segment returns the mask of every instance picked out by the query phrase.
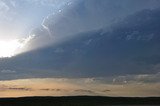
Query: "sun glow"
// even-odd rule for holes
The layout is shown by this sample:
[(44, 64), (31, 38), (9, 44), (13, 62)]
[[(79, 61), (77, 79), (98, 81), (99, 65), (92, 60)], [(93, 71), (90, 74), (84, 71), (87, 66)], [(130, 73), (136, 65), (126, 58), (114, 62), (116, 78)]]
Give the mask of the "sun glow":
[(15, 55), (19, 52), (19, 50), (23, 48), (34, 36), (29, 36), (28, 38), (24, 39), (18, 39), (6, 41), (0, 41), (0, 58), (9, 57), (11, 57)]
[(10, 57), (14, 55), (15, 55), (17, 49), (21, 48), (22, 46), (23, 45), (16, 40), (11, 40), (13, 41), (0, 41), (0, 57)]

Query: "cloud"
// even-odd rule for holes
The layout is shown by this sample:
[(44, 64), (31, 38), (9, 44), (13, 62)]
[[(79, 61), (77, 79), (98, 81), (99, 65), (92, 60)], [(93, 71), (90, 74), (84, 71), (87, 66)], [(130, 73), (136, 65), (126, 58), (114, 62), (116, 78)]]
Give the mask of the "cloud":
[(122, 84), (134, 82), (137, 83), (160, 83), (160, 73), (159, 72), (155, 74), (147, 74), (137, 75), (133, 75), (119, 76), (113, 79), (113, 83), (117, 83), (121, 84), (122, 82)]
[[(133, 0), (135, 1), (129, 0), (124, 0), (120, 1), (114, 0), (102, 0), (97, 3), (97, 1), (95, 0), (79, 0), (81, 1), (75, 0), (65, 0), (59, 1), (55, 0), (55, 1), (42, 0), (42, 2), (37, 2), (36, 0), (32, 2), (36, 3), (36, 1), (39, 5), (43, 5), (43, 4), (47, 5), (52, 4), (57, 6), (57, 9), (54, 9), (55, 11), (51, 13), (43, 19), (43, 20), (40, 27), (35, 30), (32, 31), (32, 35), (33, 34), (39, 37), (35, 40), (33, 44), (36, 47), (30, 47), (33, 49), (37, 49), (37, 48), (46, 46), (50, 45), (54, 42), (59, 43), (72, 38), (72, 36), (78, 35), (78, 33), (101, 29), (104, 29), (105, 31), (110, 30), (110, 26), (122, 20), (127, 16), (135, 13), (142, 10), (146, 9), (151, 10), (160, 7), (159, 3), (160, 2), (156, 0), (150, 1), (152, 0)], [(130, 34), (127, 39), (132, 39), (130, 38), (132, 34)], [(61, 5), (59, 9), (57, 5)], [(38, 42), (47, 42), (45, 43), (40, 43)]]
[(107, 90), (103, 90), (102, 92), (110, 92), (112, 90), (105, 89)]
[(20, 39), (16, 39), (5, 41), (1, 40), (3, 41), (0, 41), (0, 51), (1, 49), (0, 55), (1, 59), (3, 56), (3, 58), (7, 57), (11, 57), (21, 52), (23, 52), (21, 51), (26, 49), (27, 48), (23, 48), (35, 37), (33, 36), (29, 36), (26, 38)]
[(37, 5), (42, 5), (47, 6), (45, 5), (50, 6), (48, 5), (52, 6), (59, 5), (56, 7), (60, 7), (60, 5), (66, 5), (64, 4), (69, 3), (74, 0), (26, 0), (26, 2), (31, 3), (33, 3)]
[[(155, 67), (159, 62), (159, 45), (157, 40), (159, 33), (159, 9), (154, 9), (158, 7), (158, 3), (153, 6), (149, 5), (154, 1), (146, 1), (144, 6), (144, 1), (123, 1), (126, 3), (111, 1), (103, 1), (97, 4), (93, 1), (84, 1), (76, 2), (71, 5), (67, 8), (56, 14), (52, 15), (45, 19), (46, 22), (44, 22), (45, 26), (50, 29), (52, 35), (57, 34), (53, 30), (61, 26), (64, 31), (61, 30), (60, 32), (65, 33), (65, 24), (68, 29), (72, 33), (73, 28), (69, 26), (72, 22), (77, 24), (72, 24), (76, 30), (83, 26), (85, 23), (90, 25), (90, 23), (85, 22), (86, 18), (92, 21), (92, 17), (87, 16), (91, 14), (96, 14), (92, 10), (96, 10), (91, 8), (95, 7), (101, 10), (103, 10), (102, 13), (97, 12), (97, 14), (101, 14), (100, 17), (104, 18), (106, 16), (102, 14), (107, 7), (108, 8), (114, 7), (115, 10), (111, 12), (120, 11), (124, 4), (130, 7), (133, 2), (133, 10), (131, 9), (132, 12), (126, 12), (127, 9), (121, 11), (125, 13), (125, 14), (123, 19), (113, 24), (110, 29), (106, 28), (94, 30), (89, 32), (83, 32), (71, 37), (64, 35), (67, 38), (60, 42), (54, 36), (52, 40), (48, 35), (48, 32), (42, 27), (35, 29), (29, 35), (35, 35), (31, 41), (27, 45), (27, 47), (33, 47), (35, 50), (20, 54), (9, 59), (1, 59), (0, 64), (0, 68), (1, 70), (5, 69), (16, 70), (17, 74), (9, 76), (10, 75), (2, 76), (0, 78), (2, 80), (6, 79), (29, 78), (64, 77), (75, 78), (90, 77), (94, 77), (87, 82), (93, 82), (95, 77), (109, 77), (114, 75), (119, 76), (129, 75), (150, 74), (154, 74), (160, 71)], [(46, 45), (49, 41), (55, 43), (45, 46), (38, 50), (39, 43), (41, 45)], [(89, 14), (79, 10), (86, 9)], [(103, 6), (109, 4), (114, 6), (109, 7)], [(153, 35), (149, 39), (145, 39), (149, 35)], [(137, 4), (139, 10), (135, 9)], [(103, 22), (103, 24), (108, 25), (107, 22)], [(125, 80), (123, 77), (118, 80)], [(93, 19), (97, 20), (95, 16)], [(93, 24), (97, 25), (93, 21)], [(73, 20), (71, 19), (76, 16)], [(86, 8), (81, 8), (84, 6)], [(107, 9), (107, 11), (112, 11)], [(78, 19), (76, 22), (76, 18)], [(104, 20), (108, 21), (107, 19)]]
[[(159, 96), (160, 94), (159, 90), (160, 84), (159, 82), (155, 83), (151, 83), (141, 82), (141, 84), (139, 84), (139, 81), (131, 81), (127, 83), (104, 83), (104, 80), (107, 80), (107, 78), (101, 78), (101, 80), (99, 80), (99, 78), (95, 78), (94, 77), (95, 81), (91, 83), (84, 83), (84, 81), (90, 79), (88, 78), (74, 78), (70, 79), (66, 78), (47, 78), (43, 79), (24, 79), (14, 80), (4, 81), (0, 81), (0, 93), (1, 97), (10, 97), (29, 96), (63, 96), (84, 95), (89, 95), (96, 96), (94, 95), (107, 96), (132, 96), (130, 97), (139, 96), (143, 97), (150, 96)], [(96, 79), (98, 79), (98, 83), (96, 80)], [(8, 92), (10, 92), (9, 94), (8, 96)]]
[(8, 12), (9, 8), (10, 9), (5, 3), (6, 2), (0, 1), (0, 14), (3, 15), (4, 15), (4, 13)]
[(9, 88), (4, 89), (7, 90), (11, 90), (24, 91), (32, 91), (32, 89), (30, 88), (21, 88), (11, 87)]
[(8, 74), (16, 73), (16, 71), (8, 70), (2, 70), (1, 73)]
[[(41, 26), (31, 31), (28, 37), (16, 40), (20, 46), (25, 46), (26, 50), (20, 51), (22, 52), (33, 49), (34, 50), (23, 53), (10, 58), (0, 58), (0, 68), (1, 72), (0, 79), (0, 95), (5, 97), (6, 96), (43, 96), (78, 95), (85, 94), (89, 95), (120, 96), (160, 96), (159, 87), (160, 89), (159, 56), (159, 19), (159, 13), (160, 1), (156, 0), (102, 0), (98, 2), (95, 0), (82, 0), (75, 2), (41, 0), (39, 3), (37, 0), (27, 0), (25, 3), (15, 2), (13, 4), (13, 8), (18, 8), (18, 12), (23, 13), (22, 17), (28, 17), (23, 10), (21, 12), (21, 7), (30, 7), (39, 5), (43, 7), (42, 9), (35, 8), (32, 14), (40, 10), (49, 12), (43, 14), (38, 13), (30, 19), (36, 20), (35, 25), (43, 20)], [(55, 6), (55, 2), (59, 4), (54, 14), (50, 13), (50, 9)], [(26, 78), (40, 78), (38, 79), (24, 79)], [(18, 20), (19, 21), (28, 23), (28, 21)], [(37, 16), (41, 18), (37, 22)], [(5, 8), (3, 2), (1, 7)], [(29, 8), (28, 13), (33, 9)], [(11, 80), (12, 79), (22, 79), (20, 80)], [(60, 8), (63, 4), (64, 8)], [(11, 81), (3, 81), (8, 79)], [(49, 9), (44, 6), (49, 6)], [(44, 18), (45, 17), (47, 13), (48, 17)], [(20, 7), (14, 7), (19, 5)], [(43, 46), (43, 48), (38, 48)]]
[(50, 32), (53, 36), (60, 37), (66, 36), (69, 35), (73, 35), (77, 33), (93, 30), (101, 28), (107, 27), (129, 15), (141, 10), (146, 9), (154, 9), (159, 7), (160, 5), (158, 5), (159, 1), (153, 0), (154, 1), (148, 0), (133, 0), (135, 1), (129, 0), (124, 0), (120, 1), (114, 0), (102, 0), (97, 3), (97, 1), (95, 0), (81, 0), (78, 2), (79, 1), (74, 2), (74, 5), (69, 6), (60, 12), (56, 13), (57, 14), (50, 15), (46, 18), (44, 20), (42, 24), (43, 25), (52, 32)]
[(14, 39), (18, 39), (22, 38), (27, 37), (31, 29), (32, 29), (36, 28), (40, 26), (43, 19), (45, 17), (48, 15), (58, 11), (60, 9), (61, 9), (71, 1), (69, 0), (39, 0), (41, 1), (33, 0), (18, 0), (20, 1), (14, 0), (1, 0), (0, 3), (0, 16), (1, 14), (0, 21), (0, 30), (1, 28), (0, 35), (0, 39), (3, 40)]
[(95, 94), (95, 92), (91, 90), (80, 89), (74, 90), (74, 91), (78, 93), (83, 93), (81, 94), (86, 93), (84, 94), (88, 93), (91, 94)]
[(64, 89), (57, 89), (59, 88), (55, 89), (45, 88), (44, 89), (40, 89), (40, 90), (45, 91), (53, 91), (58, 92), (67, 91)]

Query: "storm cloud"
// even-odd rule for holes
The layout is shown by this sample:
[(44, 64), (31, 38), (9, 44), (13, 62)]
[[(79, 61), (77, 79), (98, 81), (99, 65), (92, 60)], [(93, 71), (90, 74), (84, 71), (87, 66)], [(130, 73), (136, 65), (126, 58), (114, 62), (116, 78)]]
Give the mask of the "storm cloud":
[[(155, 74), (159, 72), (159, 37), (160, 32), (159, 31), (159, 12), (160, 14), (159, 4), (160, 0), (101, 0), (97, 2), (97, 0), (82, 0), (74, 2), (70, 1), (66, 3), (64, 9), (58, 9), (56, 13), (52, 14), (48, 14), (47, 17), (43, 18), (43, 21), (38, 28), (32, 30), (30, 34), (35, 36), (27, 46), (35, 49), (9, 58), (0, 58), (0, 70), (15, 70), (16, 73), (3, 73), (0, 77), (1, 80), (8, 79), (31, 78), (63, 77), (76, 78), (80, 78), (85, 77), (89, 78), (94, 77), (108, 77), (116, 75), (117, 76), (147, 74)], [(37, 47), (44, 46), (41, 48)]]
[(55, 36), (61, 36), (65, 37), (70, 35), (74, 35), (80, 33), (80, 32), (84, 32), (108, 27), (113, 24), (121, 20), (128, 15), (130, 15), (136, 12), (140, 11), (144, 9), (154, 9), (159, 8), (160, 4), (158, 0), (133, 0), (108, 0), (101, 0), (97, 2), (96, 0), (81, 0), (76, 2), (75, 2), (71, 5), (66, 6), (66, 9), (64, 9), (60, 11), (56, 14), (50, 15), (46, 18), (44, 20), (42, 24), (43, 25), (44, 25), (50, 30), (52, 35)]

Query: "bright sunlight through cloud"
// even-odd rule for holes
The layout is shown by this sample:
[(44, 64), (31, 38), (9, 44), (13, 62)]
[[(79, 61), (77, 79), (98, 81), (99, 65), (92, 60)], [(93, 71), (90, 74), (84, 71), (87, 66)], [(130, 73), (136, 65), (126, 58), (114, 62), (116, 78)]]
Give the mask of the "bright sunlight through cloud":
[(28, 38), (24, 39), (18, 39), (6, 41), (0, 41), (0, 58), (9, 57), (11, 57), (17, 54), (19, 50), (23, 48), (34, 36), (29, 36)]
[(16, 40), (11, 40), (13, 41), (0, 41), (0, 57), (10, 57), (14, 55), (15, 54), (17, 49), (21, 48), (23, 44), (22, 44)]

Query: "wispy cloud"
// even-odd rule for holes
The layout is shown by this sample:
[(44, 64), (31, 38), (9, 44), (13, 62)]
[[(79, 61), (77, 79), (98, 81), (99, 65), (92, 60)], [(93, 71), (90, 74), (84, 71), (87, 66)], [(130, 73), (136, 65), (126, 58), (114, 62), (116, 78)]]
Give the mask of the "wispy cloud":
[(136, 75), (132, 75), (120, 76), (113, 78), (113, 83), (117, 83), (121, 84), (124, 83), (122, 84), (129, 83), (134, 83), (132, 82), (139, 83), (143, 83), (141, 84), (146, 83), (160, 83), (160, 73), (159, 72), (155, 74), (146, 74)]
[(8, 74), (16, 73), (16, 71), (10, 70), (2, 70), (1, 73)]

